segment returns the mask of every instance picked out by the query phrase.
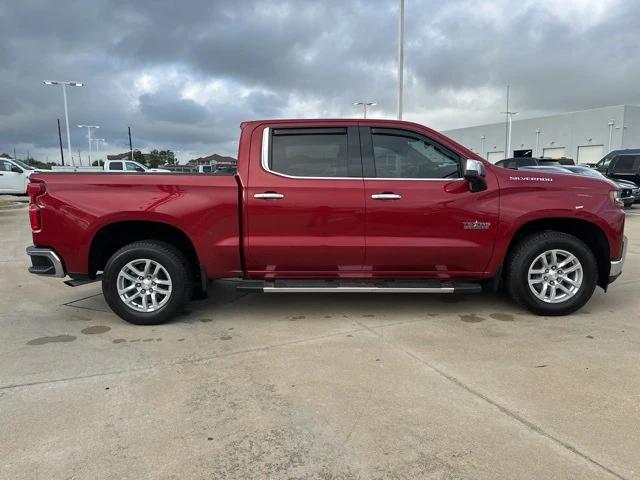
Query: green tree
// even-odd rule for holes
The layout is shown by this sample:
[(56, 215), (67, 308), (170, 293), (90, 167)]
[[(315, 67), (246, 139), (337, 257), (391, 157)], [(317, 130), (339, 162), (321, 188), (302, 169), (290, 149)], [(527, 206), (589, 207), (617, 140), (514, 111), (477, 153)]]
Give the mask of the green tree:
[(12, 158), (9, 154), (2, 152), (4, 153), (0, 154), (0, 158)]
[(133, 153), (133, 160), (139, 163), (144, 164), (146, 163), (145, 158), (141, 151), (139, 150), (134, 150)]

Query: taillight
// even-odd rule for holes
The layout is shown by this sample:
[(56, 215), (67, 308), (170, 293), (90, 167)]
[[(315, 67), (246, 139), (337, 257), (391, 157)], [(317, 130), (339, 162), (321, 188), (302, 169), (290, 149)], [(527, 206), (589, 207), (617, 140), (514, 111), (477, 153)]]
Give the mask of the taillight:
[(37, 205), (33, 204), (29, 206), (29, 217), (32, 231), (36, 232), (40, 231), (42, 227), (41, 216), (40, 208)]
[(41, 181), (32, 181), (27, 186), (27, 193), (30, 199), (29, 212), (29, 217), (32, 231), (37, 232), (41, 230), (42, 224), (40, 208), (36, 201), (39, 196), (45, 193), (46, 189), (45, 183)]
[(27, 187), (27, 193), (29, 197), (31, 204), (35, 204), (36, 197), (37, 197), (45, 193), (46, 189), (45, 183), (41, 181), (37, 181), (31, 180)]

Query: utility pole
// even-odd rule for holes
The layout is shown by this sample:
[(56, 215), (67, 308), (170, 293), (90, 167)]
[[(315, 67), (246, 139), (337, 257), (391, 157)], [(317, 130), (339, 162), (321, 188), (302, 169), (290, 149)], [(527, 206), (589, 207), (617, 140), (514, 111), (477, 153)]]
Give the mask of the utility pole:
[(541, 131), (540, 127), (539, 129), (538, 127), (535, 132), (536, 134), (535, 152), (535, 156), (538, 157), (539, 157), (539, 139)]
[(485, 141), (486, 137), (487, 136), (483, 135), (480, 137), (481, 141), (481, 155), (484, 159), (485, 157)]
[(60, 124), (60, 120), (58, 117), (57, 121), (59, 138), (60, 151), (61, 157), (61, 165), (65, 166), (64, 165), (64, 154), (62, 142), (61, 129)]
[(129, 125), (128, 130), (128, 131), (130, 150), (130, 160), (133, 161), (133, 151), (131, 135), (131, 128)]
[(13, 150), (14, 150), (14, 159), (17, 159), (15, 146)]
[(403, 46), (404, 40), (404, 0), (400, 0), (399, 5), (398, 30), (398, 87), (397, 111), (398, 120), (402, 120), (403, 110), (403, 79), (404, 57), (404, 50)]
[(82, 161), (80, 149), (78, 149), (78, 156), (79, 162), (79, 166), (82, 167)]

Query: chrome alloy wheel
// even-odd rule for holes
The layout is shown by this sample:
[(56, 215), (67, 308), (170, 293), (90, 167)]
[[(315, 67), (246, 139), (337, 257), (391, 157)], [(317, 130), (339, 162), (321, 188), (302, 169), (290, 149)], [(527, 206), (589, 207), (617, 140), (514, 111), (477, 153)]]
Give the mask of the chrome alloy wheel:
[(554, 249), (543, 252), (537, 256), (531, 264), (528, 271), (528, 282), (531, 292), (539, 299), (547, 303), (562, 303), (574, 297), (581, 287), (583, 280), (583, 268), (577, 257), (566, 250)]
[(172, 280), (167, 270), (159, 263), (150, 259), (136, 259), (124, 265), (118, 274), (117, 281), (117, 289), (120, 299), (130, 308), (139, 312), (155, 312), (164, 306), (170, 298), (172, 290)]

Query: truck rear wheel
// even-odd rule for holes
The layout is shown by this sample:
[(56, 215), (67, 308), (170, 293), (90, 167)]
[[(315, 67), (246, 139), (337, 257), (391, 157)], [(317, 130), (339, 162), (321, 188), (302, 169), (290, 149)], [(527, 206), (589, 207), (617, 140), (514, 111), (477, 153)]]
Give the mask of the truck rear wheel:
[(591, 297), (595, 289), (597, 278), (597, 264), (594, 254), (584, 242), (569, 234), (551, 231), (547, 231), (528, 236), (518, 244), (507, 262), (506, 281), (507, 288), (514, 301), (529, 310), (539, 315), (554, 316), (570, 314), (583, 306)]
[(105, 299), (112, 310), (120, 317), (130, 323), (141, 325), (152, 325), (166, 322), (179, 313), (191, 296), (193, 282), (187, 260), (180, 251), (168, 243), (157, 241), (138, 241), (125, 246), (114, 253), (105, 266), (102, 282), (102, 288)]

